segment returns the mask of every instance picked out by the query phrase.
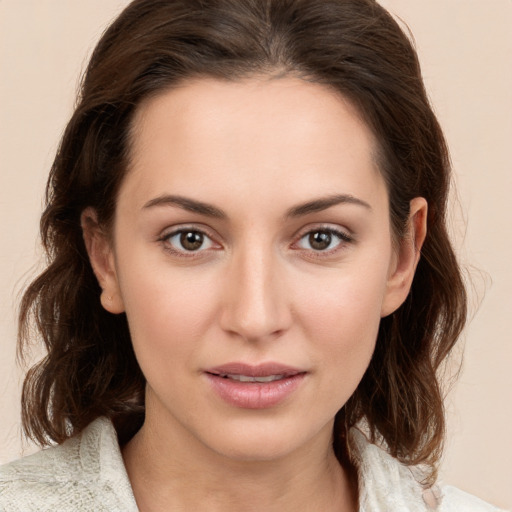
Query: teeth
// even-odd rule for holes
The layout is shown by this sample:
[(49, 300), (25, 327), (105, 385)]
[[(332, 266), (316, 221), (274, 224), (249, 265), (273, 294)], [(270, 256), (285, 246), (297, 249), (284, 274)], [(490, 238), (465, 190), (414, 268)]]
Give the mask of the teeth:
[(257, 377), (249, 376), (234, 374), (229, 374), (224, 376), (233, 380), (244, 382), (254, 382), (265, 383), (274, 381), (279, 380), (284, 378), (284, 375), (277, 375), (261, 376)]

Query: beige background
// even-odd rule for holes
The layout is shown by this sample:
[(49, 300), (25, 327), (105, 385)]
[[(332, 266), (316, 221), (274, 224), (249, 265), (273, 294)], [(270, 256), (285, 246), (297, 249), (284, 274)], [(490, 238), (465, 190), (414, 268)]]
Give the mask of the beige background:
[[(445, 480), (500, 506), (512, 509), (512, 445), (511, 436), (512, 410), (512, 338), (508, 322), (512, 314), (512, 168), (510, 154), (512, 141), (512, 0), (382, 0), (383, 4), (408, 23), (416, 39), (427, 87), (448, 139), (457, 176), (459, 203), (454, 209), (454, 234), (462, 259), (469, 264), (474, 284), (473, 305), (486, 293), (465, 336), (466, 349), (462, 374), (448, 400), (449, 434), (442, 475)], [(40, 252), (36, 239), (45, 180), (59, 138), (71, 110), (78, 77), (94, 44), (110, 19), (126, 4), (126, 0), (0, 0), (0, 411), (0, 464), (21, 455), (18, 403), (21, 373), (15, 364), (15, 305), (17, 295), (28, 277), (33, 276)], [(34, 448), (25, 446), (25, 453)]]

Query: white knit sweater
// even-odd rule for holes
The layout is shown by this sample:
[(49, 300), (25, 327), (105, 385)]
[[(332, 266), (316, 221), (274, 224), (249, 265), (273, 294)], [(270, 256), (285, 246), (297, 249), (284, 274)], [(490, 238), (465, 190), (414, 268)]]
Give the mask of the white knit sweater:
[[(104, 418), (99, 418), (88, 426), (81, 434), (58, 446), (47, 449), (4, 466), (0, 467), (0, 512), (102, 512), (138, 512), (137, 506), (123, 462), (115, 431), (110, 421)], [(414, 471), (401, 464), (379, 447), (370, 443), (360, 431), (352, 429), (350, 438), (353, 458), (358, 469), (360, 486), (359, 495), (361, 512), (425, 512), (434, 510), (438, 512), (496, 512), (500, 510), (472, 496), (452, 487), (437, 488), (426, 493), (414, 477)]]

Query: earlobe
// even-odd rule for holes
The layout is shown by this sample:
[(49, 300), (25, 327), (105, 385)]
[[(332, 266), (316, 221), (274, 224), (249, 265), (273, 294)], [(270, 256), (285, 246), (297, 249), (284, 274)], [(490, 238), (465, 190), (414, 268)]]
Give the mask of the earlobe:
[(111, 313), (116, 314), (124, 312), (124, 304), (120, 293), (113, 252), (110, 239), (98, 223), (96, 211), (92, 208), (86, 208), (81, 215), (81, 225), (85, 244), (91, 266), (102, 290), (100, 298), (103, 308)]
[(383, 302), (381, 312), (381, 317), (387, 316), (400, 307), (407, 297), (409, 293), (420, 257), (421, 250), (427, 233), (427, 219), (428, 205), (426, 200), (421, 197), (417, 197), (410, 201), (410, 212), (405, 236), (400, 240), (395, 260), (393, 264), (388, 277), (386, 293)]

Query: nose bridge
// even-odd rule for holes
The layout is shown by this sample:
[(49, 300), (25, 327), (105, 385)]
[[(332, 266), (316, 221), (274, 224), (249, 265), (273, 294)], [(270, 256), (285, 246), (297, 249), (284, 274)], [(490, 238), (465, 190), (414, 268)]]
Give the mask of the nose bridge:
[(235, 333), (248, 340), (256, 340), (277, 335), (285, 329), (288, 321), (288, 317), (284, 291), (280, 285), (280, 260), (270, 244), (252, 243), (248, 240), (233, 252), (228, 272), (228, 279), (226, 285), (226, 298), (222, 314), (223, 328), (228, 331)]

